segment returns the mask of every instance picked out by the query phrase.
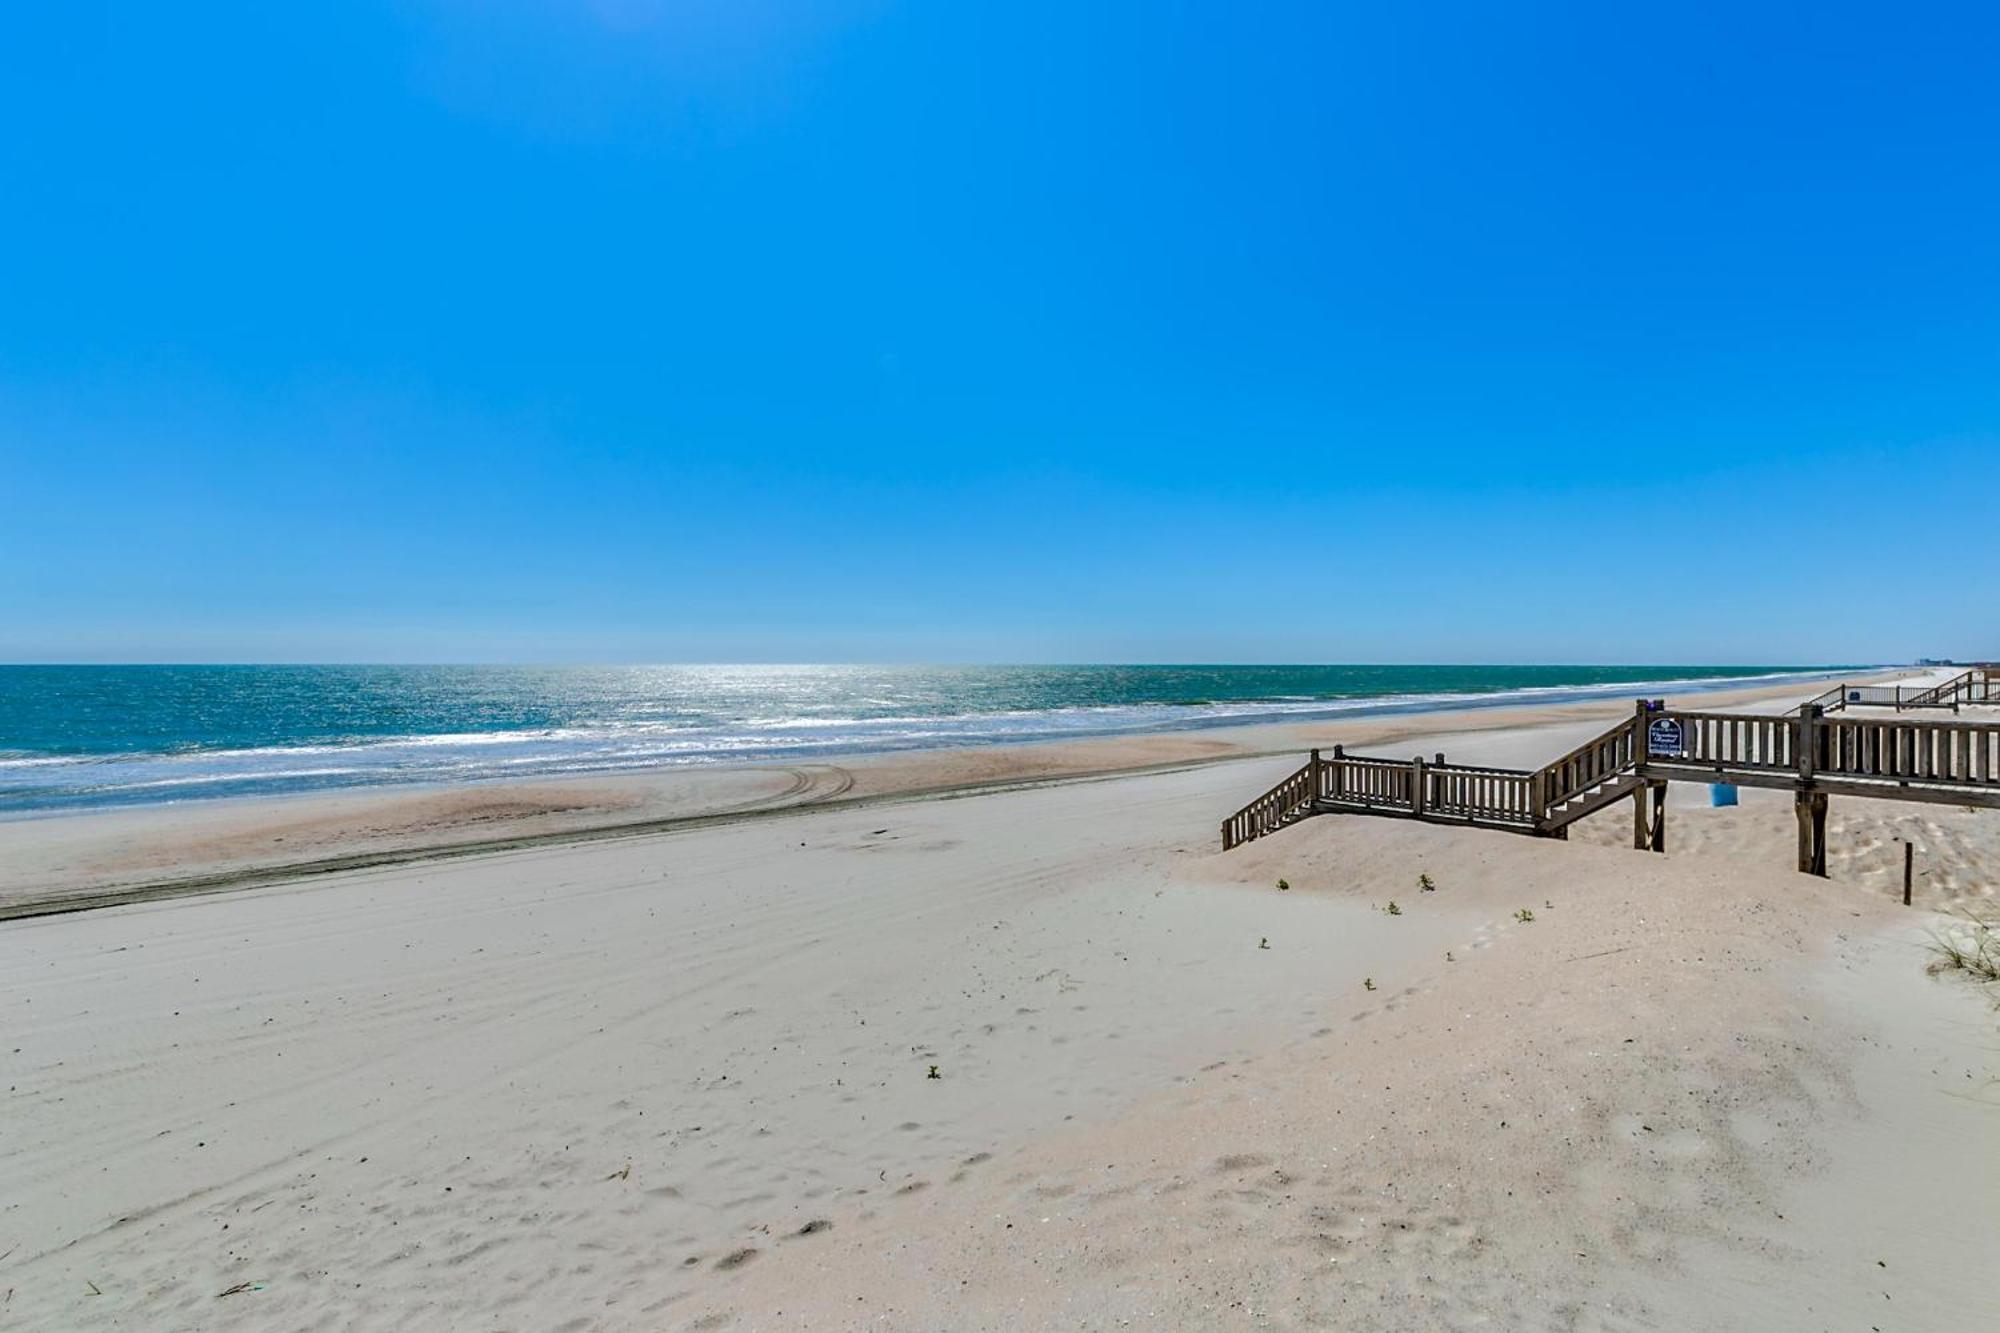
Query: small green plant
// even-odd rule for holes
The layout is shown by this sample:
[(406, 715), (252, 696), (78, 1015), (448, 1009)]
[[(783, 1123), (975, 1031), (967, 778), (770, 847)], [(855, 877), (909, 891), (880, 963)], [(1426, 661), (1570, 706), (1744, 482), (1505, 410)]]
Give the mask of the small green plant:
[(1968, 905), (1957, 914), (1959, 918), (1931, 932), (1932, 944), (1928, 947), (1935, 956), (1930, 971), (1961, 971), (1982, 982), (2000, 981), (2000, 923)]
[(941, 1079), (940, 1067), (935, 1064), (928, 1065), (927, 1079), (934, 1080)]
[(1289, 891), (1290, 887), (1289, 881), (1284, 878), (1279, 878), (1276, 882), (1276, 888), (1280, 891)]
[(1402, 914), (1402, 909), (1394, 900), (1390, 900), (1385, 910), (1387, 915), (1396, 916)]
[(1423, 892), (1434, 892), (1436, 887), (1431, 877), (1426, 873), (1420, 873), (1417, 879), (1419, 889)]
[(1258, 947), (1261, 950), (1268, 950), (1270, 947), (1268, 937), (1260, 937), (1260, 941)]
[(1525, 923), (1532, 922), (1535, 918), (1533, 911), (1531, 909), (1523, 908), (1518, 910), (1514, 913), (1514, 917), (1518, 922)]
[(1364, 980), (1364, 990), (1372, 992), (1377, 989), (1372, 977), (1366, 977)]

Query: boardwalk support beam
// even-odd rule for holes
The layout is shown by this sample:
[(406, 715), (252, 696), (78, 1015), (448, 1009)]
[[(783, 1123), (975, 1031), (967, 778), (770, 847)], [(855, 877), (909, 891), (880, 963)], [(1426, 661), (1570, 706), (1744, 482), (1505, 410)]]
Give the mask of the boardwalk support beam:
[(1827, 876), (1826, 822), (1829, 797), (1824, 791), (1801, 789), (1796, 794), (1795, 811), (1798, 828), (1798, 871), (1823, 878)]
[(1668, 783), (1664, 780), (1650, 780), (1633, 791), (1634, 813), (1634, 849), (1663, 853), (1666, 849), (1666, 799)]

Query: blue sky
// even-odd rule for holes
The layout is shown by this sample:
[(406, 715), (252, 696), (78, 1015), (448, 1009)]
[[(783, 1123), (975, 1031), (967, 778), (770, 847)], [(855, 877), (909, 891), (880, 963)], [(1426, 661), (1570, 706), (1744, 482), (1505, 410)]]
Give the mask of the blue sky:
[(13, 6), (0, 25), (0, 660), (433, 660), (1864, 661), (2000, 653), (1992, 580), (1910, 575), (1961, 559), (1991, 570), (2000, 464), (2000, 108), (1992, 62), (2000, 19), (1988, 6), (940, 4), (548, 2)]

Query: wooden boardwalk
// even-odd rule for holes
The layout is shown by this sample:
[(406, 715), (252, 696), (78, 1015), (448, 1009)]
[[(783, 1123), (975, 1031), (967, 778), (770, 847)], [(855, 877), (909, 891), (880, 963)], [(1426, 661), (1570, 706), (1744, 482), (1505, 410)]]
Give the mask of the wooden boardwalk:
[[(1665, 850), (1666, 787), (1673, 780), (1793, 789), (1799, 828), (1799, 870), (1825, 875), (1827, 800), (1832, 795), (2000, 807), (2000, 723), (1910, 719), (1905, 710), (1944, 706), (1905, 699), (1895, 716), (1830, 715), (1816, 700), (1785, 716), (1696, 711), (1641, 699), (1632, 717), (1535, 771), (1449, 764), (1442, 755), (1404, 760), (1313, 751), (1302, 768), (1222, 823), (1225, 850), (1312, 815), (1339, 813), (1373, 814), (1563, 838), (1570, 824), (1627, 796), (1633, 799), (1635, 847)], [(1987, 669), (1978, 701), (2000, 702), (2000, 673)], [(1846, 700), (1842, 706), (1866, 706), (1867, 700)]]
[(1837, 684), (1800, 707), (1818, 706), (1826, 713), (1857, 707), (1889, 708), (1896, 711), (1923, 709), (1947, 709), (1956, 713), (1962, 705), (2000, 705), (2000, 664), (1979, 664), (1949, 679), (1929, 686), (1885, 686)]

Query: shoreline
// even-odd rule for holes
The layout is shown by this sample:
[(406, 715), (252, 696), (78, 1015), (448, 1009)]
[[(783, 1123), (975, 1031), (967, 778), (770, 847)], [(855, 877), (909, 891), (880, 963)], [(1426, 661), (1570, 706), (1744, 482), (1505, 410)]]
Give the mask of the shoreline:
[[(1770, 671), (1739, 676), (1647, 677), (1621, 682), (1518, 686), (1487, 691), (1272, 696), (1139, 704), (1097, 704), (901, 718), (800, 718), (781, 725), (766, 719), (740, 724), (754, 729), (775, 725), (777, 731), (923, 722), (940, 729), (923, 738), (855, 735), (758, 747), (739, 734), (740, 746), (700, 754), (600, 755), (545, 768), (533, 762), (506, 772), (493, 767), (450, 777), (356, 767), (294, 773), (197, 773), (128, 785), (86, 786), (78, 796), (60, 785), (21, 789), (24, 804), (0, 805), (0, 821), (171, 807), (196, 808), (212, 802), (423, 791), (500, 782), (561, 782), (575, 779), (637, 777), (677, 770), (703, 772), (755, 766), (831, 764), (941, 751), (1144, 739), (1493, 708), (1550, 707), (1664, 693), (1690, 696), (1872, 677), (1908, 668), (1878, 666)], [(325, 756), (337, 763), (361, 763), (357, 756), (450, 742), (515, 747), (583, 737), (591, 731), (526, 727), (512, 730), (373, 736), (331, 741), (78, 753), (0, 752), (0, 767), (63, 772), (167, 763), (237, 763), (274, 756)], [(1106, 720), (1097, 725), (1036, 730), (1032, 724), (1059, 716), (1128, 714), (1151, 709), (1162, 713), (1148, 720)], [(954, 733), (951, 728), (968, 723), (993, 724), (999, 730)], [(1026, 723), (1018, 733), (1002, 723)]]
[[(1565, 723), (1609, 722), (1630, 707), (1625, 695), (1577, 699), (1380, 709), (1305, 720), (856, 754), (839, 764), (815, 761), (708, 766), (666, 765), (645, 771), (263, 794), (187, 802), (58, 811), (0, 819), (0, 922), (253, 888), (353, 871), (619, 838), (661, 836), (826, 808), (860, 809), (915, 800), (967, 796), (1296, 755), (1315, 746), (1388, 746), (1446, 735), (1471, 736)], [(1802, 687), (1837, 677), (1837, 673), (1694, 691), (1716, 706), (1753, 707), (1795, 701)], [(319, 854), (294, 855), (300, 829), (309, 829)], [(124, 846), (119, 855), (74, 863), (107, 844)], [(1882, 678), (1904, 680), (1925, 673), (1912, 668)], [(1257, 794), (1250, 779), (1242, 799)]]

